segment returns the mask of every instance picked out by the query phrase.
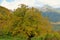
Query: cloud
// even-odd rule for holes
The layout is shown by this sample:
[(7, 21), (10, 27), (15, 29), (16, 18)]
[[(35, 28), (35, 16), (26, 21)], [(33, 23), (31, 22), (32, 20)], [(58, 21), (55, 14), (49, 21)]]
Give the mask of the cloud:
[(30, 6), (34, 6), (34, 0), (30, 1), (32, 0), (28, 1), (30, 0), (14, 0), (16, 1), (9, 3), (11, 2), (8, 2), (5, 0), (1, 3), (1, 6), (3, 6), (7, 8), (12, 10), (17, 8), (19, 4), (25, 4)]
[(56, 8), (56, 7), (60, 7), (60, 0), (14, 0), (13, 2), (9, 2), (5, 0), (3, 0), (3, 1), (0, 5), (12, 10), (17, 8), (19, 4), (25, 4), (29, 6), (35, 6), (40, 7), (44, 5), (44, 4), (49, 5)]
[(19, 1), (15, 1), (10, 3), (11, 2), (8, 2), (5, 0), (1, 3), (1, 6), (3, 6), (7, 8), (12, 10), (18, 7), (18, 4), (20, 4)]
[(60, 7), (60, 0), (37, 0), (38, 2), (42, 2), (43, 3), (51, 6), (57, 8), (55, 7)]

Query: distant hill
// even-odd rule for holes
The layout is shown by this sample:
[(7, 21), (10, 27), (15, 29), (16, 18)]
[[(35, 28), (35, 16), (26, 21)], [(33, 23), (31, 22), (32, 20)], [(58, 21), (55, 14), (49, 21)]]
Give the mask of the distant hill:
[(52, 22), (59, 22), (60, 20), (60, 13), (54, 12), (42, 12), (42, 14), (44, 17), (48, 17), (48, 19)]
[(45, 5), (45, 6), (39, 9), (42, 13), (42, 14), (44, 17), (48, 17), (48, 19), (52, 22), (59, 22), (60, 20), (60, 10), (57, 8), (53, 8), (47, 5)]
[[(45, 5), (45, 6), (39, 9), (42, 13), (42, 14), (44, 17), (48, 17), (48, 19), (49, 21), (54, 23), (59, 22), (60, 22), (60, 8), (52, 8), (51, 6)], [(60, 24), (52, 24), (53, 28), (52, 26), (53, 30), (57, 31), (60, 30)]]

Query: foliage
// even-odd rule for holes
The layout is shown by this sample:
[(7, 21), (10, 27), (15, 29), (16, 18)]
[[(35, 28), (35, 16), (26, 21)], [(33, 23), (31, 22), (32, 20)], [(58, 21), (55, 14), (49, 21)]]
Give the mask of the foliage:
[[(18, 8), (13, 12), (14, 14), (12, 15), (15, 15), (16, 19), (15, 18), (15, 22), (13, 22), (13, 26), (14, 25), (16, 25), (12, 27), (14, 27), (14, 29), (12, 33), (13, 35), (17, 34), (16, 35), (22, 32), (23, 34), (24, 32), (26, 36), (27, 35), (28, 38), (32, 38), (33, 37), (41, 35), (40, 34), (40, 33), (45, 32), (49, 31), (48, 32), (52, 30), (49, 30), (51, 26), (52, 25), (48, 22), (50, 21), (46, 21), (48, 20), (46, 19), (42, 16), (40, 11), (37, 9), (32, 7), (32, 8), (27, 7), (26, 5), (22, 4), (20, 8)], [(15, 23), (16, 24), (14, 24), (14, 23)], [(16, 26), (16, 27), (15, 28), (15, 26)]]
[[(56, 32), (54, 33), (53, 34), (51, 28), (52, 26), (47, 18), (46, 18), (41, 15), (41, 11), (40, 11), (37, 9), (33, 7), (29, 7), (23, 4), (22, 3), (21, 7), (18, 8), (12, 12), (7, 9), (3, 7), (0, 7), (0, 37), (1, 35), (4, 39), (7, 35), (7, 38), (9, 35), (9, 39), (11, 37), (18, 38), (16, 40), (26, 40), (24, 39), (29, 40), (51, 40), (56, 39), (54, 40), (59, 40), (60, 36), (60, 34)], [(19, 38), (20, 38), (21, 39), (19, 39)], [(11, 40), (12, 40), (12, 39), (11, 38)]]

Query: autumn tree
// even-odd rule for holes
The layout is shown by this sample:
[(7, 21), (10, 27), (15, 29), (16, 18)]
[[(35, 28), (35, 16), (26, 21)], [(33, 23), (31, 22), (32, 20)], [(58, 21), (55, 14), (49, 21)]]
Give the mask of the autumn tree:
[(41, 12), (37, 9), (33, 7), (29, 7), (23, 4), (22, 4), (20, 8), (18, 8), (13, 12), (13, 16), (14, 16), (10, 22), (11, 25), (9, 25), (13, 28), (11, 28), (11, 32), (13, 36), (18, 35), (22, 33), (23, 34), (27, 37), (27, 40), (31, 40), (32, 37), (38, 36), (42, 34), (43, 33), (50, 32), (50, 29), (51, 25), (48, 20), (44, 18), (41, 14)]

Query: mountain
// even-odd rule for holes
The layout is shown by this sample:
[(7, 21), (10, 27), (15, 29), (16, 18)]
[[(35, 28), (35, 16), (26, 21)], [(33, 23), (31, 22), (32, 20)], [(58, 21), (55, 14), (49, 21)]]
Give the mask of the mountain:
[(47, 5), (43, 6), (43, 7), (39, 9), (42, 13), (42, 16), (47, 17), (48, 17), (48, 19), (51, 23), (52, 21), (52, 25), (53, 27), (52, 28), (54, 29), (52, 30), (58, 31), (56, 30), (60, 30), (60, 22), (59, 24), (60, 20), (60, 8), (54, 8), (50, 6)]
[(48, 19), (52, 22), (59, 22), (60, 20), (60, 10), (56, 8), (52, 8), (51, 6), (45, 5), (45, 6), (39, 9), (42, 13), (42, 14), (44, 17), (48, 17)]
[(57, 10), (60, 10), (60, 8), (57, 8)]
[(46, 5), (40, 8), (40, 10), (44, 12), (49, 12), (47, 11), (51, 12), (55, 12), (60, 13), (60, 8), (54, 8), (48, 5)]
[(46, 5), (41, 8), (39, 9), (44, 12), (51, 11), (52, 11), (53, 8), (50, 6)]
[(60, 20), (60, 13), (54, 12), (42, 12), (42, 14), (44, 17), (48, 17), (48, 19), (52, 22), (59, 22)]

